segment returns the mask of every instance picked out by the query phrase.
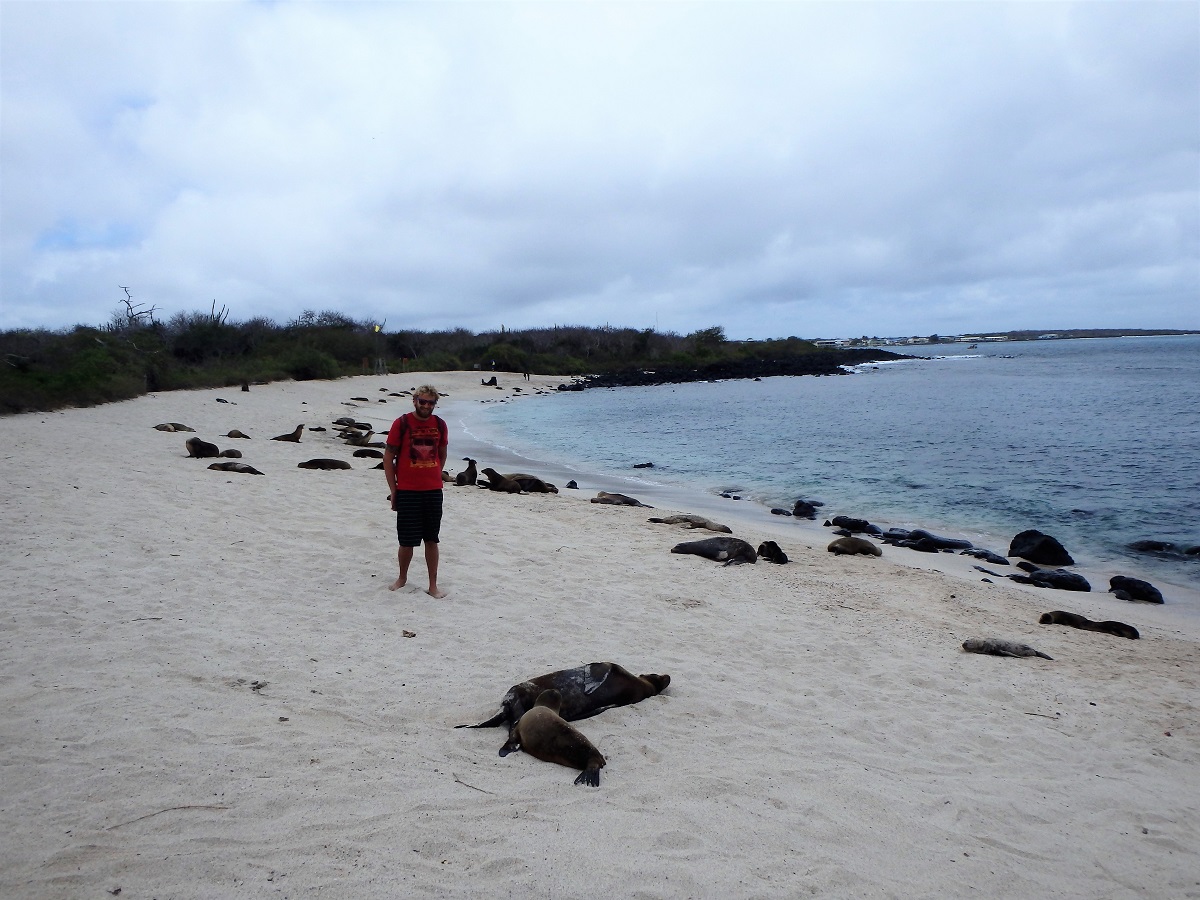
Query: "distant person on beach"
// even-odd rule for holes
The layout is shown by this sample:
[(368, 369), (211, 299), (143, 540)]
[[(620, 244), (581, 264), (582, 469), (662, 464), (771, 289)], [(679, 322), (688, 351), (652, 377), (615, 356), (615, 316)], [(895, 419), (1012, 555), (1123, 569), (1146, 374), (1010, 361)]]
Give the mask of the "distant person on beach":
[(401, 416), (393, 422), (387, 438), (383, 466), (392, 507), (397, 514), (399, 576), (389, 589), (395, 591), (407, 584), (408, 570), (416, 547), (423, 542), (429, 581), (427, 594), (440, 599), (447, 595), (438, 588), (439, 536), (442, 514), (442, 472), (447, 461), (448, 433), (446, 424), (434, 411), (439, 395), (434, 387), (424, 384), (413, 393), (414, 411)]

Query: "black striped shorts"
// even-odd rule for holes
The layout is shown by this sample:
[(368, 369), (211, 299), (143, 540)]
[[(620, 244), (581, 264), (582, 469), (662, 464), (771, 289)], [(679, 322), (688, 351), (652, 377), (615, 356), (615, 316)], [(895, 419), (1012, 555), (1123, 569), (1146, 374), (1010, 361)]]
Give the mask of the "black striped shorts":
[(397, 514), (397, 529), (398, 541), (401, 546), (416, 547), (423, 541), (438, 544), (443, 504), (443, 491), (438, 489), (425, 491), (395, 491), (393, 507)]

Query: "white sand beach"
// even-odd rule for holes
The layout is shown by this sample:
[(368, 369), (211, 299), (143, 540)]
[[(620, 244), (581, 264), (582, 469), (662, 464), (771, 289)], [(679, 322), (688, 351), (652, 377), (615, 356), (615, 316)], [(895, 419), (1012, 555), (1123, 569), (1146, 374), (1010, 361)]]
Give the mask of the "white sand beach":
[[(420, 551), (406, 589), (387, 590), (396, 573), (395, 529), (383, 475), (330, 432), (305, 431), (300, 444), (268, 440), (302, 424), (327, 427), (341, 415), (385, 427), (412, 404), (398, 393), (430, 380), (448, 395), (438, 410), (451, 422), (457, 406), (512, 394), (479, 385), (479, 373), (413, 374), (160, 394), (101, 407), (0, 418), (3, 465), (0, 772), (0, 896), (10, 898), (450, 897), (640, 898), (861, 897), (1200, 897), (1200, 627), (1171, 607), (1117, 601), (1096, 577), (1090, 595), (982, 580), (969, 558), (885, 549), (882, 559), (827, 554), (828, 529), (787, 521), (727, 521), (750, 544), (774, 538), (792, 561), (728, 567), (669, 548), (710, 534), (646, 522), (649, 515), (706, 510), (617, 507), (587, 502), (607, 483), (580, 478), (580, 490), (518, 496), (447, 486), (438, 601), (424, 593)], [(665, 694), (576, 723), (607, 758), (599, 789), (573, 785), (576, 772), (517, 753), (501, 759), (502, 729), (453, 729), (492, 716), (509, 685), (546, 672), (601, 660), (673, 678)], [(187, 423), (204, 440), (238, 450), (263, 476), (217, 472), (185, 454), (186, 435), (153, 430), (159, 422)], [(1036, 623), (1054, 608), (1135, 625), (1140, 641)], [(1054, 660), (968, 655), (959, 645), (972, 636), (1027, 642)], [(317, 456), (351, 460), (353, 471), (299, 470), (297, 463)], [(501, 386), (552, 387), (563, 379), (499, 374)], [(449, 469), (457, 471), (466, 441), (452, 428)]]

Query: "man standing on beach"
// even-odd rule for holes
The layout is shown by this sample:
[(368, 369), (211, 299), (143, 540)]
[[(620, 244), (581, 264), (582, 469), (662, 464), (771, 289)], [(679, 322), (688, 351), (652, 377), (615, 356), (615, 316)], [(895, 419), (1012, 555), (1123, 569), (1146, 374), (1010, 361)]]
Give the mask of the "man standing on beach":
[(397, 514), (399, 576), (389, 589), (394, 591), (405, 586), (415, 547), (423, 542), (429, 581), (427, 594), (439, 599), (447, 595), (438, 588), (439, 536), (442, 513), (442, 472), (447, 461), (448, 435), (446, 423), (434, 411), (439, 395), (435, 387), (424, 385), (413, 392), (414, 411), (401, 416), (394, 421), (388, 435), (383, 461), (392, 507)]

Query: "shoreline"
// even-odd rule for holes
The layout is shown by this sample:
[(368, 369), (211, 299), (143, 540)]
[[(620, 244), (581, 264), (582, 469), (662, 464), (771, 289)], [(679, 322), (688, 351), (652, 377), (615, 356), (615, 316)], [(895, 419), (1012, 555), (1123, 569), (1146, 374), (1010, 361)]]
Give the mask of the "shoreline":
[[(1183, 897), (1197, 888), (1193, 848), (1200, 843), (1200, 735), (1195, 706), (1200, 629), (1172, 620), (1171, 609), (1129, 603), (1118, 617), (1142, 632), (1139, 640), (1038, 623), (1039, 614), (1058, 607), (1087, 615), (1113, 598), (967, 579), (878, 557), (834, 557), (821, 541), (779, 540), (791, 562), (725, 567), (669, 548), (708, 535), (646, 522), (649, 510), (589, 504), (590, 482), (577, 493), (508, 495), (475, 488), (446, 488), (439, 584), (450, 596), (436, 601), (417, 588), (388, 591), (396, 570), (395, 524), (382, 474), (325, 429), (340, 415), (384, 425), (412, 404), (392, 395), (429, 381), (450, 395), (443, 411), (453, 430), (457, 405), (500, 396), (474, 373), (414, 374), (153, 395), (116, 404), (4, 419), (5, 594), (0, 621), (0, 805), (11, 811), (0, 872), (2, 896), (327, 896), (343, 898), (522, 896), (602, 897), (917, 896)], [(501, 730), (454, 728), (492, 716), (508, 687), (534, 675), (602, 660), (673, 679), (663, 694), (576, 723), (607, 760), (598, 789), (574, 786), (575, 771), (518, 752), (500, 758)], [(215, 471), (185, 453), (186, 434), (155, 431), (158, 422), (183, 422), (223, 449), (235, 446), (264, 476)], [(1052, 659), (985, 656), (963, 651), (964, 640), (991, 637), (1027, 643)], [(313, 456), (353, 460), (350, 472), (298, 469)], [(300, 444), (269, 440), (306, 424)]]
[[(478, 408), (475, 397), (450, 423), (474, 454), (491, 454), (516, 471), (532, 467), (547, 480), (562, 484), (573, 478), (580, 483), (580, 493), (590, 497), (597, 489), (629, 494), (644, 502), (669, 506), (672, 511), (698, 513), (731, 526), (739, 524), (749, 531), (776, 539), (804, 541), (808, 545), (824, 547), (838, 535), (822, 523), (837, 512), (819, 513), (815, 521), (774, 515), (767, 504), (751, 499), (731, 500), (696, 485), (659, 482), (644, 474), (591, 471), (586, 464), (548, 460), (534, 455), (524, 455), (492, 441), (505, 439), (503, 428), (492, 426), (499, 434), (476, 436), (469, 411)], [(1200, 627), (1200, 589), (1159, 575), (1120, 560), (1102, 558), (1067, 547), (1078, 562), (1067, 569), (1084, 575), (1092, 586), (1092, 592), (1066, 592), (1028, 587), (1047, 596), (1070, 594), (1107, 598), (1109, 602), (1092, 604), (1093, 611), (1104, 618), (1118, 617), (1132, 605), (1108, 595), (1109, 578), (1117, 574), (1147, 580), (1163, 592), (1170, 619), (1178, 619), (1181, 627)], [(952, 553), (927, 553), (885, 545), (870, 535), (863, 535), (878, 543), (889, 560), (914, 568), (932, 570), (973, 581), (986, 576), (974, 567), (978, 564), (1004, 575), (1021, 572), (1014, 564), (1009, 567), (992, 566), (974, 558)], [(961, 532), (934, 522), (884, 518), (870, 521), (886, 531), (890, 526), (921, 528), (950, 537), (968, 537), (974, 544), (1007, 556), (1009, 541), (1021, 528), (1006, 536), (997, 531)], [(503, 377), (504, 392), (485, 401), (525, 402), (538, 396), (533, 393), (512, 394), (511, 384), (523, 384), (520, 373), (494, 373)], [(540, 389), (553, 392), (553, 384), (563, 380), (557, 376), (534, 376)], [(455, 471), (457, 457), (452, 448), (449, 469)]]

